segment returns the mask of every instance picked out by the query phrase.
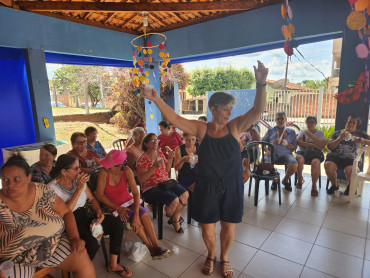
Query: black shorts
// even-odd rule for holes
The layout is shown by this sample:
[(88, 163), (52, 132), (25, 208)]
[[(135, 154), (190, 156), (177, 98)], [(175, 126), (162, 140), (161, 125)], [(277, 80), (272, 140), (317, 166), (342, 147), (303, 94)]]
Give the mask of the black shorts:
[(305, 160), (304, 164), (309, 165), (311, 165), (313, 159), (319, 159), (320, 161), (321, 164), (324, 160), (325, 159), (324, 156), (323, 152), (321, 152), (318, 154), (313, 153), (313, 155), (309, 154), (311, 153), (306, 153), (306, 154), (300, 151), (297, 151), (296, 154), (302, 156)]
[(337, 165), (338, 169), (344, 169), (349, 166), (352, 166), (353, 164), (354, 159), (343, 158), (339, 158), (329, 153), (326, 158), (326, 162), (330, 162), (328, 161), (335, 163)]

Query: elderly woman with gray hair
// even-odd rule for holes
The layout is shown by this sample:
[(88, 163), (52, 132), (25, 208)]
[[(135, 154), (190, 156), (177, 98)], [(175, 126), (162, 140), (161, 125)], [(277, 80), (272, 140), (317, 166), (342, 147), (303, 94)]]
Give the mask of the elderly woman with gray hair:
[(136, 175), (135, 164), (136, 160), (141, 156), (143, 152), (142, 147), (142, 142), (145, 135), (145, 131), (143, 127), (137, 127), (133, 129), (133, 130), (130, 137), (133, 139), (134, 143), (125, 149), (125, 151), (127, 155), (127, 165), (133, 170), (135, 175)]
[(258, 60), (258, 66), (254, 67), (256, 83), (256, 95), (253, 107), (244, 114), (229, 121), (235, 101), (232, 95), (222, 92), (216, 92), (210, 98), (208, 104), (213, 119), (207, 123), (196, 120), (188, 120), (178, 115), (161, 99), (156, 90), (149, 91), (145, 89), (141, 92), (142, 96), (154, 102), (165, 118), (175, 125), (185, 133), (196, 136), (200, 142), (198, 168), (198, 179), (195, 185), (192, 205), (193, 211), (192, 218), (201, 223), (203, 239), (208, 250), (208, 255), (202, 269), (204, 274), (209, 275), (213, 272), (216, 259), (215, 255), (216, 239), (216, 222), (220, 221), (221, 225), (220, 239), (221, 243), (221, 252), (220, 257), (223, 277), (232, 277), (233, 270), (228, 260), (228, 252), (234, 239), (235, 223), (242, 222), (244, 189), (242, 179), (242, 165), (239, 142), (241, 133), (253, 124), (264, 110), (266, 105), (266, 81), (268, 69)]

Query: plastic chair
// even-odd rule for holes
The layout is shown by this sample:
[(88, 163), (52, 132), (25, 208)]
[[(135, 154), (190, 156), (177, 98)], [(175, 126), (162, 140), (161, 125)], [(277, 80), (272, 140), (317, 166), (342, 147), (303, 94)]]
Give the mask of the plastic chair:
[(126, 142), (127, 139), (119, 139), (115, 140), (112, 144), (113, 144), (113, 148), (120, 150), (124, 150)]
[[(253, 166), (251, 172), (249, 187), (248, 196), (250, 196), (252, 181), (253, 177), (255, 180), (255, 199), (254, 204), (256, 207), (258, 202), (259, 184), (261, 180), (265, 180), (265, 194), (268, 195), (269, 187), (269, 181), (279, 177), (280, 174), (276, 171), (272, 174), (264, 175), (257, 173), (257, 167), (259, 163), (264, 162), (269, 162), (265, 159), (267, 156), (266, 152), (269, 151), (270, 153), (271, 164), (274, 165), (274, 146), (268, 142), (260, 141), (255, 141), (247, 144), (247, 149), (252, 149), (256, 151), (250, 152), (252, 157), (249, 156), (249, 161), (253, 161), (249, 164)], [(279, 205), (281, 205), (281, 187), (279, 181), (278, 185)]]
[(361, 196), (362, 194), (364, 181), (370, 181), (370, 172), (368, 168), (366, 172), (358, 172), (357, 174), (358, 165), (361, 160), (362, 155), (364, 152), (366, 156), (370, 159), (370, 146), (367, 146), (360, 149), (359, 153), (355, 159), (353, 163), (353, 165), (350, 183), (350, 187), (348, 199), (349, 203), (354, 197), (356, 191), (358, 187), (358, 196)]

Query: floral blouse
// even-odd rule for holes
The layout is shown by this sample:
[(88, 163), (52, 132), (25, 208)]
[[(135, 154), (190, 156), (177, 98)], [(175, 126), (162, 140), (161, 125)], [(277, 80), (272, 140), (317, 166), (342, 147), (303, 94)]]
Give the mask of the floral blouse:
[[(158, 183), (165, 181), (169, 179), (168, 174), (166, 171), (166, 167), (165, 162), (161, 167), (156, 169), (154, 172), (150, 177), (150, 178), (141, 184), (142, 188), (142, 192), (144, 192), (149, 189), (158, 185)], [(150, 160), (146, 155), (144, 152), (138, 159), (136, 164), (136, 168), (142, 167), (143, 168), (147, 170), (152, 166), (154, 161)], [(159, 151), (159, 155), (158, 156), (166, 162), (167, 160), (161, 151)]]
[(99, 141), (95, 141), (95, 149), (92, 145), (88, 144), (87, 143), (87, 148), (96, 152), (101, 159), (104, 158), (104, 154), (105, 150), (101, 143)]
[[(31, 166), (32, 181), (34, 182), (38, 182), (46, 184), (52, 180), (52, 179), (49, 173), (45, 172), (40, 164), (36, 163)], [(55, 164), (56, 163), (54, 163), (53, 168)]]
[(50, 258), (53, 254), (59, 242), (61, 236), (65, 228), (63, 218), (56, 213), (52, 208), (54, 204), (56, 195), (50, 188), (43, 184), (35, 183), (36, 187), (35, 199), (31, 208), (24, 212), (20, 213), (10, 210), (4, 202), (0, 199), (0, 261), (11, 260), (16, 263), (22, 263), (29, 266), (37, 266)]

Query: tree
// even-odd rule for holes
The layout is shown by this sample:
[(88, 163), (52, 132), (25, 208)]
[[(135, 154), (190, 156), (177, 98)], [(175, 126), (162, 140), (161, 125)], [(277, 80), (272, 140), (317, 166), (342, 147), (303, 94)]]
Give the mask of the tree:
[(187, 89), (190, 95), (197, 96), (206, 94), (207, 91), (216, 91), (231, 90), (246, 89), (250, 89), (254, 79), (253, 73), (249, 70), (245, 68), (241, 69), (235, 69), (230, 66), (226, 68), (220, 67), (215, 69), (205, 68), (200, 69), (196, 69), (192, 71), (190, 76), (189, 85)]
[(190, 76), (188, 73), (186, 73), (184, 68), (182, 64), (173, 64), (171, 68), (171, 79), (166, 81), (166, 86), (164, 87), (161, 86), (161, 96), (162, 98), (166, 98), (171, 95), (173, 94), (174, 83), (178, 83), (179, 87), (179, 89), (185, 90), (189, 82)]
[(324, 80), (303, 80), (302, 82), (298, 83), (299, 85), (314, 89), (319, 89), (322, 85), (325, 88), (327, 88), (327, 79), (322, 79)]
[(144, 99), (139, 95), (135, 95), (134, 92), (137, 88), (132, 84), (133, 76), (132, 70), (127, 68), (114, 68), (110, 74), (114, 81), (110, 88), (111, 94), (109, 98), (116, 103), (115, 107), (112, 109), (118, 108), (119, 112), (115, 114), (115, 116), (111, 118), (111, 123), (121, 128), (132, 128), (134, 124), (140, 121), (145, 121), (145, 114)]

